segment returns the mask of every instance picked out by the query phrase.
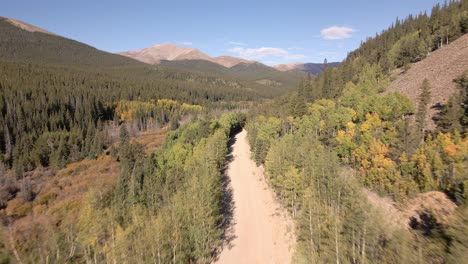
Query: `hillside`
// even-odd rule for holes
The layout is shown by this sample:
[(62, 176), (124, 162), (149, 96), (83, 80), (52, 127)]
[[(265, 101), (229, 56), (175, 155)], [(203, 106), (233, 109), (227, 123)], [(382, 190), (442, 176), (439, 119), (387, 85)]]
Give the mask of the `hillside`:
[(259, 85), (263, 85), (265, 84), (273, 90), (278, 89), (285, 91), (291, 90), (297, 86), (300, 80), (305, 78), (306, 74), (300, 71), (292, 71), (282, 72), (263, 64), (257, 62), (253, 63), (246, 63), (242, 62), (229, 68), (223, 66), (213, 62), (204, 60), (186, 60), (170, 61), (162, 60), (160, 66), (170, 69), (181, 70), (203, 74), (216, 74), (217, 76), (239, 80), (243, 80), (250, 83), (254, 83)]
[(452, 81), (468, 70), (468, 33), (453, 42), (433, 52), (423, 60), (410, 65), (410, 69), (405, 72), (400, 71), (395, 80), (394, 79), (386, 90), (388, 92), (399, 92), (405, 94), (416, 104), (419, 102), (420, 88), (424, 79), (428, 79), (431, 89), (430, 107), (426, 119), (427, 129), (434, 130), (435, 124), (432, 118), (438, 113), (438, 105), (444, 105), (452, 94), (456, 91), (456, 84)]
[(2, 17), (0, 17), (0, 19), (3, 19), (8, 22), (18, 27), (28, 31), (31, 32), (39, 32), (48, 34), (52, 35), (56, 35), (53, 33), (48, 31), (30, 24), (14, 19), (10, 18)]
[(283, 84), (296, 86), (298, 82), (301, 78), (305, 78), (306, 75), (304, 73), (297, 71), (282, 72), (275, 69), (266, 65), (256, 62), (258, 63), (240, 63), (234, 66), (229, 69), (231, 74), (244, 78), (257, 81), (266, 80), (271, 80), (279, 82)]
[(88, 45), (66, 38), (48, 33), (47, 31), (22, 22), (20, 23), (10, 22), (15, 20), (4, 18), (0, 18), (0, 56), (0, 60), (9, 61), (42, 64), (54, 64), (76, 66), (84, 68), (92, 67), (110, 67), (133, 66), (145, 66), (141, 62), (125, 57), (102, 51)]
[[(467, 77), (459, 76), (467, 70), (468, 50), (468, 1), (451, 1), (433, 7), (430, 13), (424, 12), (396, 20), (389, 28), (362, 42), (359, 48), (349, 52), (345, 60), (336, 68), (328, 68), (313, 79), (302, 82), (296, 92), (264, 104), (251, 112), (246, 126), (253, 157), (258, 165), (264, 165), (266, 180), (295, 218), (297, 244), (295, 260), (304, 263), (466, 263), (468, 249), (466, 235), (468, 228), (468, 192), (468, 84)], [(443, 108), (442, 122), (429, 133), (424, 129), (427, 108), (445, 103), (455, 90), (454, 78), (464, 89)], [(432, 92), (420, 93), (422, 83), (427, 77)], [(408, 116), (414, 116), (415, 122), (409, 122)]]

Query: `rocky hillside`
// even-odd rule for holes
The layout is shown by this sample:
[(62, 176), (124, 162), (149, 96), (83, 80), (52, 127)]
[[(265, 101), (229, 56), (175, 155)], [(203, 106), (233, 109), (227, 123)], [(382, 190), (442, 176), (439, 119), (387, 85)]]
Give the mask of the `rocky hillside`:
[(465, 35), (451, 43), (433, 52), (425, 59), (416, 63), (410, 65), (410, 69), (405, 72), (400, 71), (395, 73), (397, 76), (387, 89), (387, 93), (396, 91), (407, 95), (417, 104), (419, 100), (420, 92), (420, 88), (424, 79), (428, 79), (431, 87), (431, 94), (430, 107), (426, 121), (427, 129), (431, 130), (435, 128), (435, 124), (432, 118), (438, 113), (438, 105), (442, 105), (446, 103), (448, 99), (456, 90), (456, 85), (453, 80), (463, 74), (463, 72), (468, 70), (468, 34)]

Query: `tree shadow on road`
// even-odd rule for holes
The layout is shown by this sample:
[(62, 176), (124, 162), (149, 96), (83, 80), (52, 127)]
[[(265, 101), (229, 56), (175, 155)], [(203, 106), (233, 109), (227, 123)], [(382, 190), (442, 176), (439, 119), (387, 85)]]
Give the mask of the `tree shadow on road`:
[(214, 260), (216, 261), (223, 249), (228, 248), (232, 248), (232, 242), (236, 237), (234, 227), (235, 224), (234, 219), (234, 213), (235, 207), (233, 195), (233, 190), (231, 185), (231, 181), (228, 174), (228, 170), (229, 166), (234, 159), (233, 152), (233, 146), (236, 141), (235, 135), (231, 137), (228, 143), (228, 150), (226, 158), (225, 165), (222, 171), (221, 181), (222, 183), (223, 195), (221, 199), (221, 211), (222, 217), (219, 223), (220, 229), (223, 230), (222, 239), (222, 245), (214, 254)]

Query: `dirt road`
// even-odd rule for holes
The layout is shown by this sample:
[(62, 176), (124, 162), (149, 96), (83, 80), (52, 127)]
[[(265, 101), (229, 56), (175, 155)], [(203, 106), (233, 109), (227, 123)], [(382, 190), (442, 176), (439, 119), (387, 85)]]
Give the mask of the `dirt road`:
[(263, 172), (262, 168), (257, 167), (254, 162), (250, 159), (250, 151), (246, 136), (248, 134), (244, 130), (236, 136), (232, 151), (233, 156), (227, 172), (232, 189), (233, 217), (231, 228), (227, 235), (231, 239), (224, 247), (218, 259), (215, 263), (226, 264), (230, 263), (243, 264), (279, 263), (284, 264), (290, 263), (293, 253), (294, 247), (293, 222), (275, 200), (273, 193), (264, 180)]

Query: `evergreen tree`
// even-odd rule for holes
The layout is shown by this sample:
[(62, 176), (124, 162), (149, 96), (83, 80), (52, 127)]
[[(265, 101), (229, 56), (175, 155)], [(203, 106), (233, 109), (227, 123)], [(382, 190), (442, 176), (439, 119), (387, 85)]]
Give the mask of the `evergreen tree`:
[(416, 115), (416, 124), (417, 134), (419, 135), (419, 139), (423, 139), (426, 125), (426, 123), (428, 107), (430, 101), (431, 95), (431, 90), (429, 82), (426, 78), (424, 80), (420, 89), (420, 93), (417, 112)]

